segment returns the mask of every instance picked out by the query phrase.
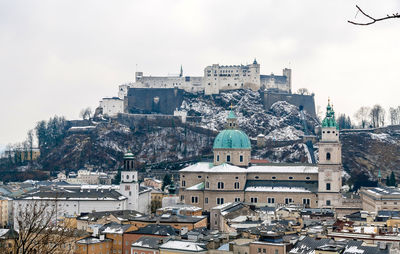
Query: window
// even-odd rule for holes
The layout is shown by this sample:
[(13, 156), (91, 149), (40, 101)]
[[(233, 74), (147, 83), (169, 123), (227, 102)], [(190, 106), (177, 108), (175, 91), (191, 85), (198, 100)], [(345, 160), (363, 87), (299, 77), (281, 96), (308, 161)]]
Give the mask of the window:
[(231, 160), (231, 156), (229, 155), (227, 155), (226, 160), (228, 162), (232, 161)]
[(217, 205), (224, 204), (224, 198), (217, 198)]
[(126, 179), (129, 179), (129, 175), (126, 175)]
[(275, 254), (279, 254), (279, 250), (276, 249), (275, 252)]
[(331, 155), (328, 151), (328, 153), (326, 153), (326, 160), (330, 160), (331, 159)]
[(256, 197), (251, 197), (250, 199), (251, 203), (257, 203), (258, 202), (258, 198)]
[(197, 205), (198, 201), (198, 197), (196, 196), (192, 196), (192, 203), (196, 203)]
[(330, 200), (326, 200), (326, 205), (329, 206), (331, 205), (331, 201)]
[(267, 201), (269, 204), (274, 204), (275, 202), (275, 198), (268, 198)]
[(219, 155), (217, 155), (217, 161), (219, 161)]
[(208, 204), (208, 197), (205, 198), (205, 203)]
[(206, 181), (206, 189), (210, 188), (209, 187), (209, 183), (210, 182)]
[(326, 183), (326, 189), (327, 191), (331, 190), (331, 184), (330, 183)]
[(264, 247), (263, 249), (263, 253), (266, 253), (266, 249)]
[(222, 182), (218, 182), (217, 184), (217, 188), (220, 189), (224, 189), (224, 183)]
[(312, 179), (308, 176), (304, 179), (308, 180)]
[(240, 198), (238, 197), (237, 196), (234, 200), (234, 202), (240, 202)]
[(258, 248), (258, 252), (261, 253), (261, 248)]
[(130, 190), (129, 192), (129, 196), (132, 196), (132, 192)]
[(276, 180), (276, 176), (272, 176), (271, 178), (272, 180)]
[(293, 180), (294, 178), (295, 177), (289, 176), (289, 180)]
[(243, 162), (243, 155), (240, 155), (240, 162)]
[(238, 175), (237, 177), (236, 175), (235, 179), (239, 179)]
[(235, 182), (234, 185), (234, 189), (239, 189), (240, 187), (240, 183), (239, 182)]
[(256, 176), (253, 178), (258, 179), (259, 179), (259, 176)]
[(182, 182), (182, 187), (185, 187), (186, 185), (186, 183), (184, 179)]
[(285, 204), (289, 204), (293, 202), (292, 198), (285, 198)]
[(306, 205), (310, 205), (310, 199), (306, 198), (303, 198), (303, 204)]
[(199, 180), (201, 178), (203, 177), (200, 175), (198, 175)]
[(181, 195), (180, 198), (182, 202), (184, 199), (184, 195)]

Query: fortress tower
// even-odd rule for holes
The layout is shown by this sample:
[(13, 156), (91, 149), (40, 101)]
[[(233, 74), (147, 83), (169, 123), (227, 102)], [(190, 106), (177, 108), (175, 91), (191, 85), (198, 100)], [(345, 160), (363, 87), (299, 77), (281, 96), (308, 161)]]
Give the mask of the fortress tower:
[(329, 101), (328, 102), (326, 116), (322, 123), (322, 137), (319, 143), (319, 152), (318, 175), (318, 208), (328, 207), (333, 208), (341, 205), (341, 196), (340, 192), (342, 184), (342, 173), (341, 144), (339, 140), (339, 127), (335, 120), (335, 113)]

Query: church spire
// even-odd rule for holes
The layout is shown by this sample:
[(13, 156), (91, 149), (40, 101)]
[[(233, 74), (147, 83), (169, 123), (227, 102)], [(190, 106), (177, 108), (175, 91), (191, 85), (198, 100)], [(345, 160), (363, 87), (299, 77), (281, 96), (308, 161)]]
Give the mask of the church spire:
[(179, 77), (182, 77), (183, 75), (183, 68), (181, 64)]

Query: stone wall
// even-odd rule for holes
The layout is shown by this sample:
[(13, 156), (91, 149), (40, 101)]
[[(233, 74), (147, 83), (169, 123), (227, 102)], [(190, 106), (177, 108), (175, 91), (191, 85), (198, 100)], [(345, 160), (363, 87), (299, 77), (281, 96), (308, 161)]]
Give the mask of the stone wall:
[(175, 109), (179, 107), (183, 100), (183, 95), (184, 91), (182, 89), (172, 88), (154, 88), (150, 89), (146, 88), (129, 88), (127, 98), (126, 113), (141, 113), (147, 114), (152, 112), (155, 113), (173, 115)]
[(264, 93), (263, 91), (262, 96), (264, 97), (263, 102), (264, 106), (266, 110), (269, 110), (270, 108), (275, 102), (280, 101), (284, 101), (288, 102), (288, 103), (296, 106), (300, 109), (304, 109), (307, 113), (314, 117), (316, 117), (314, 95), (309, 95), (291, 94), (269, 93)]

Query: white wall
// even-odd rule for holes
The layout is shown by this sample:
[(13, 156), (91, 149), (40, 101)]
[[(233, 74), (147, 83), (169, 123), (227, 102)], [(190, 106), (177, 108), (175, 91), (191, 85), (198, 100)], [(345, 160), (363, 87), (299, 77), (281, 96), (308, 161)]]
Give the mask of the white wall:
[(114, 117), (117, 116), (118, 113), (123, 113), (124, 111), (124, 101), (119, 98), (115, 98), (117, 97), (113, 98), (102, 98), (104, 99), (100, 102), (100, 106), (103, 110), (103, 115), (106, 115), (110, 117)]

